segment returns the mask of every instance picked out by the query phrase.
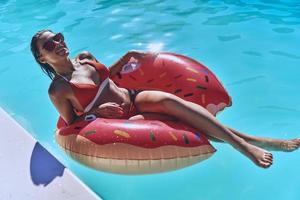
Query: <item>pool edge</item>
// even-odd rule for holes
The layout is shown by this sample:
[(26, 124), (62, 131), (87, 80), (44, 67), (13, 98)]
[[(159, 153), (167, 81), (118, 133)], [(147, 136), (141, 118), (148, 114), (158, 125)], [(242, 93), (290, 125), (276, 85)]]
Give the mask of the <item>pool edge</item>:
[(65, 199), (79, 200), (83, 199), (88, 200), (100, 200), (101, 198), (96, 194), (68, 169), (63, 165), (38, 142), (18, 123), (2, 108), (0, 106), (0, 133), (2, 137), (0, 141), (0, 195), (0, 199), (59, 199)]

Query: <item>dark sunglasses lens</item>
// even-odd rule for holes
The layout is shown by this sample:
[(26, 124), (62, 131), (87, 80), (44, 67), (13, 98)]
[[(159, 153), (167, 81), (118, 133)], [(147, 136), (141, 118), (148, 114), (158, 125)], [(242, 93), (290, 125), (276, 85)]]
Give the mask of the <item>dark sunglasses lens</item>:
[(57, 33), (53, 38), (54, 41), (59, 42), (64, 41), (64, 37), (62, 33)]
[(53, 51), (55, 48), (55, 43), (51, 40), (47, 42), (46, 42), (43, 47), (45, 49), (48, 51)]

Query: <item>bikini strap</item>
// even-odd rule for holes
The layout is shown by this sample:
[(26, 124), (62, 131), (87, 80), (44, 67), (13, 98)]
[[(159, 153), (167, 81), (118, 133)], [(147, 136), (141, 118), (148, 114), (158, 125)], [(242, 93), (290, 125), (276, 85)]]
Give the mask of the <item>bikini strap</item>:
[(66, 81), (69, 82), (70, 82), (66, 77), (58, 73), (55, 73)]
[(86, 113), (91, 110), (94, 105), (96, 102), (96, 101), (102, 92), (104, 88), (108, 85), (109, 81), (109, 72), (108, 68), (104, 67), (106, 66), (100, 63), (95, 60), (89, 60), (85, 59), (82, 63), (83, 64), (87, 64), (91, 65), (98, 71), (100, 78), (101, 83), (100, 84), (97, 93), (92, 101), (85, 107), (84, 112), (85, 113)]

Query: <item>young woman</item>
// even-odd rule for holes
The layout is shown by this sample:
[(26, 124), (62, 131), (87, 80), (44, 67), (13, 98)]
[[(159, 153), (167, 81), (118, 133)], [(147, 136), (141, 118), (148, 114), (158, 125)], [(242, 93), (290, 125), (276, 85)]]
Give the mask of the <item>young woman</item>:
[[(292, 151), (297, 149), (300, 144), (300, 139), (285, 140), (257, 137), (244, 134), (239, 132), (220, 123), (214, 116), (201, 106), (184, 100), (176, 96), (166, 92), (145, 90), (146, 91), (136, 91), (118, 87), (108, 77), (108, 73), (113, 76), (131, 59), (139, 59), (145, 56), (150, 56), (154, 58), (157, 54), (134, 51), (130, 51), (108, 69), (98, 62), (93, 55), (88, 52), (81, 53), (72, 59), (68, 57), (69, 51), (61, 33), (54, 33), (49, 30), (42, 30), (34, 35), (31, 42), (31, 50), (36, 60), (43, 70), (52, 80), (51, 84), (48, 91), (50, 98), (62, 118), (69, 124), (93, 115), (106, 118), (128, 118), (132, 119), (151, 118), (157, 118), (159, 119), (172, 117), (178, 119), (199, 130), (205, 132), (210, 139), (222, 142), (227, 142), (250, 159), (257, 165), (264, 168), (272, 166), (273, 158), (272, 154), (264, 149), (283, 151)], [(98, 92), (98, 96), (93, 102), (92, 107), (86, 109), (87, 106)], [(133, 107), (138, 111), (139, 115), (134, 115), (138, 112), (132, 112)]]

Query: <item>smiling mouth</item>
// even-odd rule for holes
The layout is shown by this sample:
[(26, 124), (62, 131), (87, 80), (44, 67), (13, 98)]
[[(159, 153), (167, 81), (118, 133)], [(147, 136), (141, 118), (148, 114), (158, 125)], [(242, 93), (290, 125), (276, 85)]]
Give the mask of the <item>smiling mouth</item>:
[(58, 49), (54, 52), (58, 55), (62, 55), (60, 56), (67, 54), (68, 53), (68, 49), (66, 47), (62, 47)]

